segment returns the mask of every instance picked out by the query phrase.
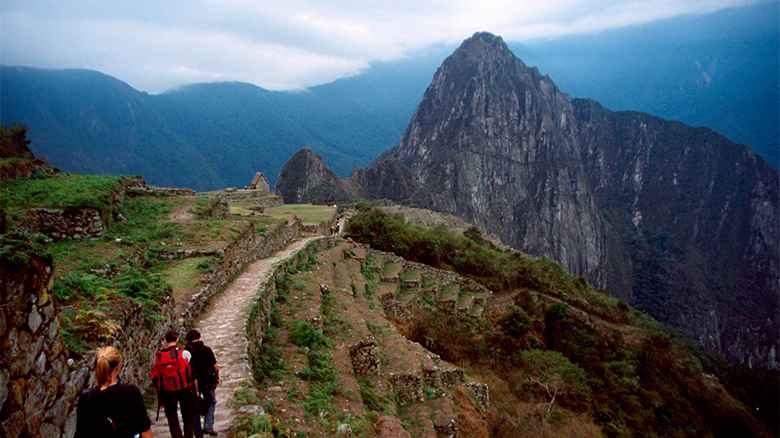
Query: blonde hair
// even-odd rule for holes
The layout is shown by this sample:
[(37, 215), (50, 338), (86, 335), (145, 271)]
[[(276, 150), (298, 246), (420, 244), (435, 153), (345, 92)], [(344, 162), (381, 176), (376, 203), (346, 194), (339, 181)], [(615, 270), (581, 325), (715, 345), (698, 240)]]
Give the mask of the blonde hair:
[(111, 346), (106, 346), (97, 351), (95, 358), (95, 377), (98, 388), (99, 387), (110, 384), (112, 381), (111, 375), (113, 371), (119, 364), (121, 356), (119, 351), (115, 348)]

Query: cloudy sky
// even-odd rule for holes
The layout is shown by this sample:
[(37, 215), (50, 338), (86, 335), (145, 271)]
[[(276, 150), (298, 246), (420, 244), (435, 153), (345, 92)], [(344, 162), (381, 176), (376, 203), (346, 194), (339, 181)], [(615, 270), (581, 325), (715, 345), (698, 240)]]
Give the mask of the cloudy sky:
[(502, 36), (506, 41), (529, 43), (542, 39), (628, 26), (681, 15), (704, 14), (727, 8), (742, 7), (777, 0), (288, 0), (271, 2), (260, 0), (0, 0), (0, 64), (51, 68), (86, 68), (100, 71), (116, 77), (143, 91), (157, 93), (189, 82), (244, 81), (275, 90), (304, 88), (358, 73), (369, 67), (371, 62), (400, 59), (432, 45), (454, 45), (478, 31), (488, 31)]

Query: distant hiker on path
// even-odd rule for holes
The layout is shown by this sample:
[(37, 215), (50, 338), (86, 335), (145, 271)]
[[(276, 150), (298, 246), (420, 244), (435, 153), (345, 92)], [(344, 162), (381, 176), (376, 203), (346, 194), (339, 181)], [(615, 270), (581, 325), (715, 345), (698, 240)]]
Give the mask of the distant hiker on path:
[(130, 438), (140, 434), (141, 438), (154, 438), (151, 429), (151, 422), (146, 411), (141, 392), (136, 385), (117, 382), (121, 356), (119, 351), (115, 347), (107, 346), (100, 349), (95, 355), (95, 373), (96, 387), (82, 395), (79, 399), (77, 409), (77, 423), (74, 438), (96, 438), (111, 437)]
[[(166, 348), (155, 353), (155, 361), (151, 371), (152, 380), (158, 392), (158, 404), (162, 402), (172, 438), (194, 438), (193, 425), (192, 396), (191, 391), (198, 392), (189, 363), (184, 356), (184, 351), (177, 348), (179, 338), (177, 332), (170, 329), (165, 336)], [(184, 436), (177, 415), (177, 405), (180, 405), (184, 427)]]
[[(208, 405), (206, 412), (199, 413), (195, 412), (193, 415), (195, 437), (202, 437), (202, 432), (214, 436), (218, 435), (213, 428), (215, 407), (216, 403), (215, 390), (220, 381), (219, 376), (219, 367), (213, 352), (211, 348), (204, 345), (201, 339), (201, 334), (196, 330), (190, 330), (186, 336), (188, 342), (184, 350), (191, 353), (190, 365), (194, 372), (197, 382), (197, 386), (203, 398)], [(202, 430), (200, 415), (205, 415)]]

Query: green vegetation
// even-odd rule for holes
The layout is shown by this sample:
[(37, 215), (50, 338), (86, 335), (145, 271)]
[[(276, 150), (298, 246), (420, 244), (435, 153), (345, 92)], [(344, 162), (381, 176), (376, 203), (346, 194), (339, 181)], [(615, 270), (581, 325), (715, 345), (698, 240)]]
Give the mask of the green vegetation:
[(538, 291), (566, 301), (574, 300), (586, 311), (607, 319), (625, 322), (635, 319), (635, 315), (626, 304), (590, 287), (581, 277), (575, 277), (565, 272), (557, 262), (545, 258), (537, 259), (510, 252), (504, 252), (486, 244), (478, 244), (471, 238), (455, 235), (442, 225), (429, 229), (408, 225), (401, 215), (390, 215), (377, 208), (362, 207), (349, 223), (348, 234), (357, 241), (370, 244), (377, 249), (394, 253), (409, 260), (423, 263), (439, 268), (450, 269), (465, 277), (471, 278), (494, 292), (498, 292), (525, 288)]
[[(254, 224), (260, 232), (273, 220), (259, 218), (243, 219), (230, 218), (216, 221), (198, 221), (191, 218), (175, 221), (170, 218), (173, 211), (185, 212), (189, 206), (193, 212), (212, 208), (219, 199), (205, 197), (195, 200), (166, 196), (119, 196), (123, 187), (131, 178), (119, 176), (95, 176), (59, 173), (55, 175), (39, 173), (30, 178), (6, 181), (0, 184), (2, 235), (2, 255), (4, 267), (26, 263), (37, 263), (45, 256), (54, 266), (53, 294), (63, 316), (62, 333), (71, 357), (78, 358), (96, 345), (107, 342), (115, 336), (118, 321), (114, 321), (139, 303), (148, 327), (164, 316), (159, 314), (161, 302), (171, 293), (177, 300), (197, 291), (203, 279), (223, 263), (221, 255), (195, 259), (188, 262), (168, 261), (159, 257), (159, 253), (173, 249), (206, 249), (213, 253), (217, 241), (224, 247)], [(54, 208), (68, 210), (91, 208), (100, 209), (103, 220), (109, 226), (103, 238), (77, 241), (69, 238), (56, 242), (44, 235), (32, 235), (6, 226), (26, 216), (29, 208)], [(111, 221), (120, 215), (120, 220)]]
[(92, 208), (105, 212), (111, 212), (115, 208), (112, 201), (112, 197), (120, 192), (123, 183), (129, 178), (120, 176), (65, 174), (52, 175), (37, 173), (32, 178), (6, 181), (0, 185), (0, 202), (8, 212), (31, 208), (67, 209), (82, 208)]
[(410, 338), (426, 346), (447, 361), (463, 366), (471, 375), (480, 376), (493, 387), (507, 387), (508, 391), (491, 391), (492, 421), (489, 426), (491, 436), (521, 436), (535, 430), (553, 431), (576, 418), (590, 418), (608, 437), (641, 436), (699, 436), (706, 430), (714, 436), (750, 436), (762, 429), (744, 405), (705, 384), (703, 378), (717, 360), (703, 365), (673, 331), (637, 313), (621, 301), (608, 297), (578, 277), (570, 276), (553, 260), (528, 258), (480, 244), (472, 230), (469, 237), (454, 235), (441, 228), (424, 229), (407, 225), (400, 216), (390, 216), (378, 210), (364, 208), (353, 218), (348, 231), (356, 240), (410, 259), (453, 270), (478, 282), (498, 293), (511, 293), (515, 303), (494, 321), (452, 316), (429, 306), (419, 306), (407, 323)]
[(258, 352), (252, 357), (250, 363), (253, 363), (253, 376), (258, 384), (264, 384), (270, 380), (277, 378), (286, 368), (281, 356), (281, 351), (276, 344), (276, 339), (275, 334), (277, 327), (273, 325), (267, 329)]
[(300, 377), (309, 383), (309, 395), (303, 406), (309, 415), (316, 416), (323, 412), (333, 413), (333, 397), (341, 391), (341, 385), (336, 375), (336, 370), (332, 362), (332, 355), (326, 351), (331, 347), (331, 341), (306, 321), (296, 323), (296, 327), (290, 337), (290, 342), (300, 347), (308, 349), (308, 366), (298, 373)]
[(6, 276), (12, 273), (24, 273), (29, 266), (38, 263), (49, 264), (52, 260), (52, 255), (50, 250), (46, 245), (48, 242), (44, 236), (32, 234), (22, 229), (14, 228), (5, 233), (0, 236), (0, 267)]
[(364, 406), (367, 410), (379, 412), (389, 412), (390, 410), (389, 406), (391, 402), (389, 398), (376, 393), (375, 389), (376, 385), (370, 377), (364, 376), (358, 376), (357, 381), (360, 388), (360, 394), (364, 404)]
[(0, 126), (0, 159), (33, 159), (34, 157), (28, 146), (31, 142), (27, 137), (28, 126), (20, 124), (15, 124), (10, 127)]
[(317, 225), (324, 222), (330, 222), (336, 213), (336, 209), (332, 206), (314, 205), (282, 205), (278, 206), (265, 208), (265, 213), (276, 219), (293, 220), (294, 217), (298, 217), (306, 225)]

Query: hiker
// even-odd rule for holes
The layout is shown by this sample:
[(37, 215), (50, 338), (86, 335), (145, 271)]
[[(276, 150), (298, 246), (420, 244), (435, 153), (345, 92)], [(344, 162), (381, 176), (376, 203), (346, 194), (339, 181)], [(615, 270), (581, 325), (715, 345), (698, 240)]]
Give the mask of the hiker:
[[(198, 331), (193, 329), (188, 332), (186, 336), (187, 343), (184, 350), (191, 353), (190, 364), (196, 376), (198, 390), (207, 404), (206, 412), (196, 413), (193, 415), (195, 434), (202, 436), (199, 431), (214, 436), (218, 435), (213, 428), (215, 405), (216, 405), (215, 390), (220, 381), (219, 376), (219, 367), (215, 357), (211, 348), (205, 345), (201, 339), (201, 335)], [(200, 415), (205, 417), (203, 423), (203, 428), (201, 429)]]
[[(176, 331), (170, 329), (165, 336), (166, 348), (155, 353), (155, 361), (151, 371), (152, 380), (158, 392), (158, 416), (159, 414), (159, 405), (162, 404), (168, 422), (171, 438), (193, 438), (192, 399), (191, 391), (197, 392), (196, 382), (194, 381), (189, 362), (183, 356), (184, 351), (177, 348), (179, 337)], [(180, 406), (184, 428), (184, 436), (179, 423), (177, 413), (177, 405)]]
[(97, 351), (95, 358), (95, 388), (81, 395), (78, 402), (76, 431), (73, 438), (98, 438), (113, 437), (129, 438), (140, 434), (141, 438), (153, 438), (151, 423), (146, 410), (140, 389), (136, 385), (119, 383), (117, 381), (121, 358), (120, 352), (115, 347), (107, 346)]

